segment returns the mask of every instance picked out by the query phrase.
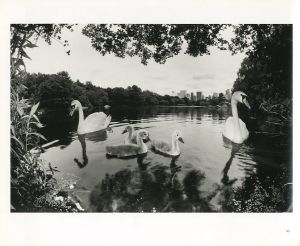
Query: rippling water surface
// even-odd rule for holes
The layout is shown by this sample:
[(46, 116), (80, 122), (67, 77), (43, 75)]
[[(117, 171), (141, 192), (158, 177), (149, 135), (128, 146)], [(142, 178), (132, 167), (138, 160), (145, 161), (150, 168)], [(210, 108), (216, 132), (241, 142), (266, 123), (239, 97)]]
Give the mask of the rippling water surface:
[[(112, 211), (153, 212), (182, 211), (186, 212), (195, 211), (205, 212), (214, 211), (226, 211), (223, 200), (230, 199), (224, 192), (235, 187), (239, 187), (248, 179), (255, 177), (262, 179), (268, 176), (276, 181), (275, 177), (282, 172), (281, 165), (288, 161), (289, 154), (281, 148), (276, 148), (266, 140), (265, 136), (261, 138), (252, 135), (248, 141), (241, 145), (234, 145), (224, 142), (222, 135), (222, 129), (228, 114), (224, 112), (205, 108), (190, 108), (186, 107), (178, 108), (167, 107), (160, 108), (123, 111), (123, 110), (112, 112), (113, 119), (109, 129), (84, 136), (77, 136), (76, 131), (70, 131), (60, 135), (57, 142), (48, 148), (41, 158), (57, 167), (60, 172), (56, 173), (57, 179), (72, 179), (76, 183), (73, 192), (86, 211)], [(148, 130), (151, 139), (162, 139), (171, 140), (171, 135), (174, 130), (181, 130), (185, 144), (180, 144), (181, 154), (176, 160), (156, 154), (149, 149), (147, 155), (126, 159), (106, 158), (105, 145), (124, 143), (124, 137), (121, 133), (129, 122), (137, 129), (143, 128)], [(57, 129), (52, 129), (45, 133), (49, 139), (54, 138)]]

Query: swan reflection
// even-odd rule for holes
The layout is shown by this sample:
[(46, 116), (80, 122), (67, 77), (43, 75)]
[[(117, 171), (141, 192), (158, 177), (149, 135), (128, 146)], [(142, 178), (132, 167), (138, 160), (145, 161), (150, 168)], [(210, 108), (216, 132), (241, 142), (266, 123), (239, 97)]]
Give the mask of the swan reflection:
[(230, 168), (233, 160), (235, 156), (235, 155), (239, 150), (241, 145), (232, 143), (231, 153), (230, 157), (226, 163), (224, 168), (222, 172), (223, 174), (221, 181), (224, 185), (231, 185), (238, 180), (236, 179), (238, 178), (234, 178), (230, 180), (228, 174)]
[(88, 160), (86, 144), (86, 139), (93, 142), (99, 142), (107, 140), (108, 136), (107, 132), (111, 132), (112, 130), (112, 129), (108, 127), (108, 128), (95, 132), (84, 134), (78, 134), (78, 139), (81, 145), (82, 149), (82, 161), (81, 161), (76, 158), (74, 158), (74, 162), (78, 165), (79, 168), (83, 168), (88, 164)]

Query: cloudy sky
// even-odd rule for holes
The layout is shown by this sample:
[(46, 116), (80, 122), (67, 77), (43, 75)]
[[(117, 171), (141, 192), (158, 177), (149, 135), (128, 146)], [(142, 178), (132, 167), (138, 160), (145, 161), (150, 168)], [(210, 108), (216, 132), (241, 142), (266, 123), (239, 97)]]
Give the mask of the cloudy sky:
[[(38, 47), (27, 51), (32, 60), (26, 62), (27, 72), (38, 72), (50, 74), (62, 71), (67, 71), (73, 80), (79, 80), (82, 82), (90, 81), (94, 84), (103, 87), (126, 87), (134, 84), (145, 90), (147, 89), (162, 94), (172, 94), (172, 91), (178, 92), (186, 89), (188, 93), (192, 92), (201, 91), (206, 95), (216, 92), (225, 92), (225, 90), (232, 87), (233, 83), (236, 78), (237, 72), (245, 55), (239, 54), (232, 56), (230, 52), (226, 51), (222, 51), (215, 48), (211, 48), (211, 55), (200, 56), (195, 58), (182, 53), (172, 58), (168, 59), (165, 64), (160, 64), (150, 61), (147, 66), (143, 65), (138, 57), (134, 57), (118, 58), (113, 55), (102, 56), (95, 50), (91, 46), (90, 39), (81, 34), (81, 27), (77, 26), (73, 32), (66, 31), (62, 33), (62, 38), (69, 40), (71, 53), (69, 57), (61, 44), (54, 40), (51, 46), (42, 41), (37, 42)], [(228, 31), (225, 35), (229, 38), (232, 34)]]

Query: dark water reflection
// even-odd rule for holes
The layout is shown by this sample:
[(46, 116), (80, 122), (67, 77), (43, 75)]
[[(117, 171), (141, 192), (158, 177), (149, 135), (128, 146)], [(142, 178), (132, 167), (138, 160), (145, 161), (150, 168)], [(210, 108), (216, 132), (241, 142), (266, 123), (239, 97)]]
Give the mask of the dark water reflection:
[[(74, 131), (74, 124), (70, 124), (64, 130), (60, 129), (59, 141), (47, 149), (43, 156), (45, 160), (55, 164), (60, 171), (56, 178), (63, 178), (69, 174), (76, 175), (79, 179), (75, 187), (75, 192), (82, 205), (87, 211), (110, 212), (188, 212), (237, 211), (232, 205), (233, 191), (237, 188), (241, 188), (240, 200), (245, 202), (253, 192), (255, 184), (254, 180), (259, 180), (267, 187), (271, 186), (267, 179), (276, 186), (291, 182), (291, 147), (288, 141), (281, 136), (269, 136), (252, 133), (248, 141), (241, 145), (237, 145), (224, 141), (222, 134), (222, 129), (229, 112), (205, 108), (188, 108), (162, 107), (160, 108), (126, 109), (112, 109), (113, 119), (109, 129), (90, 134), (78, 136)], [(122, 143), (125, 137), (121, 133), (129, 122), (136, 129), (144, 128), (148, 130), (151, 139), (171, 139), (171, 135), (174, 130), (181, 130), (185, 144), (180, 144), (181, 154), (178, 158), (174, 159), (159, 155), (149, 150), (147, 154), (132, 158), (126, 159), (106, 158), (105, 145)], [(53, 140), (59, 133), (49, 127), (44, 133), (49, 140)], [(285, 204), (278, 211), (286, 209)], [(283, 179), (282, 173), (286, 174)]]

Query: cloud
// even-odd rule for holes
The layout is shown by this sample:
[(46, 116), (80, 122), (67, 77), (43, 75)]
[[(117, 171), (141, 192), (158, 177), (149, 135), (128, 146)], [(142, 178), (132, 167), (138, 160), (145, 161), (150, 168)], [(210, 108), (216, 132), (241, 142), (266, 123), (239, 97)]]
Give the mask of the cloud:
[(196, 74), (192, 76), (192, 79), (195, 80), (210, 80), (215, 79), (215, 75), (211, 74)]
[(155, 75), (151, 75), (147, 77), (154, 80), (165, 80), (169, 77), (166, 75), (159, 75), (153, 76)]

